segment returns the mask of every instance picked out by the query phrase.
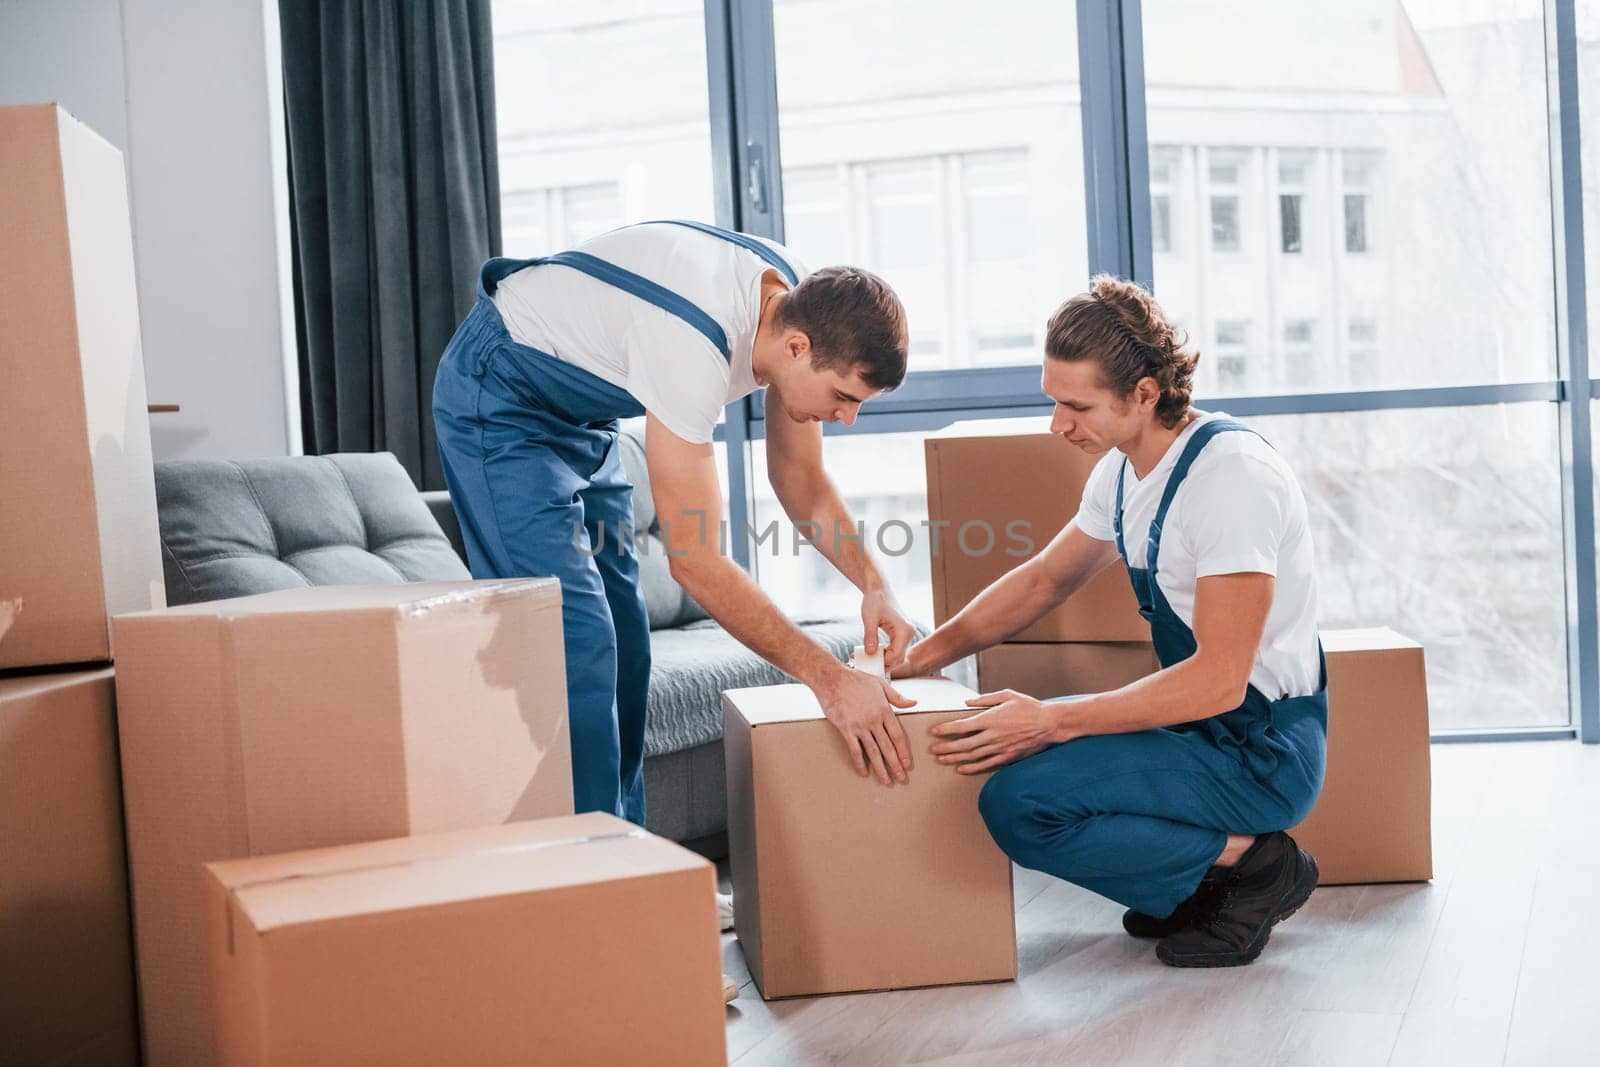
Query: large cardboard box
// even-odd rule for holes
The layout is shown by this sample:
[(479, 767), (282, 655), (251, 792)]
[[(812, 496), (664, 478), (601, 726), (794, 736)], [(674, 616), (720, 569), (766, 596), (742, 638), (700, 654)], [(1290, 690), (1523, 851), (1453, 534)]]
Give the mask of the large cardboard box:
[(1002, 643), (977, 654), (978, 684), (983, 692), (1011, 689), (1041, 699), (1107, 692), (1127, 685), (1160, 670), (1152, 642), (1105, 643), (1062, 642), (1052, 643)]
[[(1041, 551), (1077, 512), (1085, 482), (1096, 461), (1036, 420), (1004, 419), (958, 423), (925, 440), (931, 559), (936, 624), (942, 625), (992, 583)], [(1113, 565), (1100, 573), (1071, 598), (1010, 638), (1026, 642), (1148, 642), (1150, 629), (1140, 615), (1125, 568)]]
[(917, 761), (907, 785), (886, 786), (855, 775), (842, 740), (806, 686), (792, 684), (726, 691), (723, 698), (730, 841), (737, 932), (751, 973), (765, 998), (1014, 979), (1017, 965), (1010, 862), (991, 839), (976, 806), (985, 776), (965, 776), (934, 762), (928, 751), (932, 725), (971, 713), (964, 702), (974, 691), (943, 678), (896, 681), (898, 691), (919, 703), (899, 713)]
[(129, 213), (122, 157), (116, 149), (56, 105), (0, 108), (0, 365), (0, 601), (21, 601), (12, 631), (0, 647), (0, 669), (110, 660), (109, 618), (114, 613), (160, 606), (164, 601)]
[(1310, 816), (1291, 833), (1317, 858), (1323, 885), (1427, 880), (1432, 877), (1431, 801), (1431, 753), (1423, 646), (1387, 628), (1322, 632), (1327, 662), (1329, 706), (1327, 769), (1322, 795)]
[(112, 670), (104, 669), (0, 679), (0, 1062), (91, 1067), (138, 1063), (133, 963), (115, 731)]
[(122, 616), (115, 619), (120, 734), (146, 1057), (152, 1066), (205, 1064), (211, 1049), (198, 888), (200, 863), (571, 813), (573, 809), (559, 584), (553, 578), (514, 582), (463, 582), (308, 588)]
[(218, 1063), (284, 1067), (360, 1064), (724, 1064), (726, 1060), (714, 867), (699, 856), (609, 815), (593, 813), (482, 829), (209, 864), (204, 868), (204, 907)]

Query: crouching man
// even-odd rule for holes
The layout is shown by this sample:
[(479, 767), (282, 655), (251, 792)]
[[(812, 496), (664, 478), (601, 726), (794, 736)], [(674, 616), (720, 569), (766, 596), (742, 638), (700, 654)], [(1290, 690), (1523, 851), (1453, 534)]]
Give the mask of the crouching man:
[(1042, 388), (1055, 403), (1052, 430), (1100, 460), (1090, 475), (1078, 514), (1039, 555), (999, 580), (910, 652), (894, 677), (930, 672), (1006, 639), (1035, 621), (1119, 558), (1127, 569), (1163, 669), (1114, 692), (1058, 702), (1006, 690), (974, 698), (975, 714), (935, 728), (934, 757), (964, 774), (996, 771), (980, 792), (980, 810), (996, 842), (1016, 862), (1075, 883), (1127, 906), (1122, 924), (1135, 937), (1158, 938), (1157, 957), (1172, 966), (1204, 967), (1248, 964), (1260, 954), (1273, 927), (1303, 905), (1318, 883), (1317, 863), (1285, 831), (1308, 815), (1323, 782), (1326, 729), (1325, 676), (1316, 626), (1317, 584), (1305, 501), (1292, 470), (1259, 435), (1225, 415), (1194, 410), (1189, 403), (1195, 363), (1148, 292), (1104, 275), (1056, 311), (1048, 326)]

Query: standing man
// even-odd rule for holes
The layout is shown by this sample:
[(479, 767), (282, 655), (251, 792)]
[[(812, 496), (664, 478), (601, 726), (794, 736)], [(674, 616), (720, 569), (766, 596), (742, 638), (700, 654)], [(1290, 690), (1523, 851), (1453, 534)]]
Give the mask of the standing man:
[(1248, 964), (1261, 953), (1273, 925), (1299, 909), (1318, 883), (1316, 862), (1284, 832), (1308, 815), (1322, 786), (1326, 731), (1325, 675), (1316, 627), (1317, 587), (1305, 499), (1291, 470), (1263, 439), (1235, 420), (1189, 407), (1195, 362), (1150, 294), (1131, 283), (1104, 276), (1059, 308), (1048, 324), (1042, 389), (1056, 403), (1051, 430), (1100, 460), (1089, 477), (1078, 514), (1040, 554), (998, 581), (911, 651), (894, 676), (929, 672), (1004, 640), (1035, 621), (1118, 558), (1126, 566), (1163, 669), (1117, 691), (1053, 703), (1008, 690), (979, 696), (971, 717), (935, 727), (934, 757), (964, 774), (998, 769), (980, 793), (980, 809), (994, 839), (1014, 861), (1078, 884), (1128, 906), (1123, 927), (1136, 937), (1160, 938), (1156, 956), (1172, 966), (1204, 967)]
[[(810, 274), (778, 244), (699, 223), (675, 221), (624, 226), (557, 255), (531, 260), (493, 259), (482, 268), (478, 300), (443, 354), (432, 400), (443, 466), (474, 577), (556, 576), (561, 583), (576, 811), (604, 811), (644, 823), (643, 752), (650, 665), (650, 636), (632, 535), (631, 493), (617, 447), (618, 419), (645, 416), (648, 472), (675, 580), (736, 638), (813, 689), (861, 774), (904, 782), (913, 758), (892, 706), (908, 704), (880, 679), (847, 669), (788, 620), (720, 546), (722, 495), (711, 441), (723, 407), (765, 385), (768, 474), (786, 514), (828, 532), (856, 528), (822, 466), (822, 422), (853, 422), (862, 404), (904, 380), (908, 339), (904, 309), (891, 287), (869, 272), (837, 266)], [(915, 631), (858, 539), (823, 536), (816, 546), (861, 592), (865, 646), (877, 649), (880, 629), (889, 634), (888, 660), (898, 662)]]

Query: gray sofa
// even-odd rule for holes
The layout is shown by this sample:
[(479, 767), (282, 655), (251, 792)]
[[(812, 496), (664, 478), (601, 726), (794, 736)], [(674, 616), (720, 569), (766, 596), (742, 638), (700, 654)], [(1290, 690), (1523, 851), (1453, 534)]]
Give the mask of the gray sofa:
[[(419, 494), (394, 456), (381, 453), (227, 461), (175, 460), (156, 464), (156, 486), (167, 596), (171, 604), (213, 600), (299, 586), (468, 579), (456, 517), (445, 492)], [(634, 504), (644, 592), (651, 622), (653, 663), (646, 744), (647, 825), (653, 831), (715, 854), (726, 826), (720, 699), (722, 689), (781, 682), (785, 676), (730, 637), (671, 579), (646, 475), (641, 430), (629, 427), (622, 435), (623, 460), (635, 488)], [(860, 622), (853, 619), (799, 619), (801, 627), (843, 659), (861, 639)]]

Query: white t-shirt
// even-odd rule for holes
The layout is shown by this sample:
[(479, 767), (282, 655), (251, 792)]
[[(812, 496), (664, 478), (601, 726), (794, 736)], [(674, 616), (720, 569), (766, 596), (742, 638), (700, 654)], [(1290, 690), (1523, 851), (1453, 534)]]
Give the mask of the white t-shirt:
[[(1317, 582), (1305, 500), (1294, 474), (1274, 449), (1253, 432), (1218, 433), (1201, 450), (1168, 510), (1161, 541), (1156, 581), (1175, 613), (1192, 631), (1196, 584), (1201, 577), (1244, 572), (1275, 575), (1274, 597), (1250, 680), (1269, 700), (1313, 694), (1318, 689)], [(1172, 471), (1193, 433), (1205, 422), (1228, 417), (1223, 413), (1203, 413), (1180, 434), (1145, 479), (1136, 479), (1131, 462), (1125, 465), (1123, 528), (1128, 560), (1136, 567), (1146, 566), (1149, 530)], [(1087, 536), (1106, 541), (1115, 541), (1113, 522), (1118, 474), (1125, 464), (1124, 453), (1114, 450), (1098, 462), (1088, 478), (1076, 523)]]
[[(570, 267), (553, 265), (522, 269), (501, 281), (493, 298), (512, 339), (577, 366), (628, 392), (677, 436), (694, 443), (709, 443), (725, 405), (752, 393), (757, 387), (752, 366), (753, 345), (759, 324), (761, 276), (772, 266), (753, 252), (720, 237), (675, 224), (649, 223), (619, 228), (580, 244), (577, 249), (655, 282), (699, 307), (722, 327), (731, 350), (731, 363), (705, 335), (680, 317), (626, 291)], [(800, 280), (809, 272), (781, 245), (764, 240), (790, 265)]]

